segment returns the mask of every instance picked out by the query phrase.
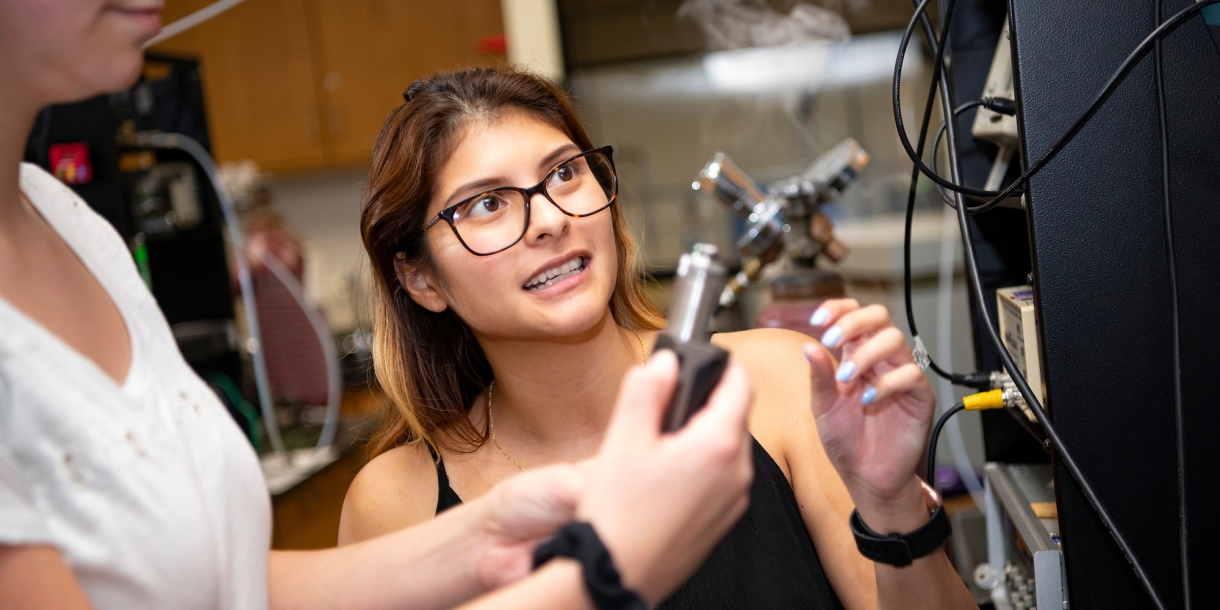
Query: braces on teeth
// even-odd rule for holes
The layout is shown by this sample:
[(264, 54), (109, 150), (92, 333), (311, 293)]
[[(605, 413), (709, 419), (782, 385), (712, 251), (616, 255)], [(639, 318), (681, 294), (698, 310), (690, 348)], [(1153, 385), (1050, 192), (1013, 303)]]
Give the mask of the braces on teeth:
[(554, 283), (583, 271), (585, 264), (585, 259), (582, 257), (576, 257), (568, 262), (539, 274), (530, 280), (525, 287), (528, 290), (534, 290), (554, 284)]

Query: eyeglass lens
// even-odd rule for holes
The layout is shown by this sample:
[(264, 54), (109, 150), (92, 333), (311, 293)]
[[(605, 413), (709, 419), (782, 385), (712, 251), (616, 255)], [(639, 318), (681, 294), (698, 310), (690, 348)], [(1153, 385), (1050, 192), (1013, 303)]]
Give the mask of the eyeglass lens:
[[(527, 225), (526, 199), (521, 192), (507, 188), (487, 191), (465, 202), (455, 210), (452, 223), (454, 230), (469, 249), (480, 254), (494, 253), (513, 245), (525, 232)], [(606, 208), (615, 196), (615, 175), (611, 162), (603, 153), (593, 152), (567, 161), (549, 172), (544, 180), (544, 194), (567, 215), (578, 217), (594, 213)]]

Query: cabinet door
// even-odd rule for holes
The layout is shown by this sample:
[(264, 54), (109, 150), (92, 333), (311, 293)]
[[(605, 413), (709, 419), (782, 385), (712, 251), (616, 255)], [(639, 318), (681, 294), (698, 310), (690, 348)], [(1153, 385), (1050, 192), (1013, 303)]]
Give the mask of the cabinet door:
[(440, 70), (503, 62), (503, 55), (493, 56), (479, 50), (479, 41), (488, 36), (502, 34), (503, 28), (500, 0), (305, 0), (310, 8), (320, 69), (320, 91), (322, 126), (328, 165), (365, 164), (375, 137), (389, 111), (403, 102), (402, 94), (414, 80)]
[[(325, 162), (315, 86), (316, 78), (311, 53), (304, 0), (248, 0), (223, 14), (155, 47), (154, 51), (194, 57), (200, 59), (205, 99), (214, 152), (219, 162), (253, 158), (264, 171), (297, 171), (321, 168)], [(168, 0), (162, 19), (167, 23), (210, 4), (213, 0)]]

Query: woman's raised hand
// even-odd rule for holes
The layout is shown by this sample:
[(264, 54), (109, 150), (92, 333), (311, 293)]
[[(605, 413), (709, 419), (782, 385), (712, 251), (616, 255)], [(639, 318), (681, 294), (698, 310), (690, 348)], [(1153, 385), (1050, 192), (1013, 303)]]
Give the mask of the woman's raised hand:
[[(887, 308), (877, 305), (862, 307), (853, 299), (826, 300), (810, 322), (822, 329), (821, 345), (806, 345), (806, 355), (812, 366), (813, 409), (821, 439), (829, 458), (844, 481), (865, 523), (878, 532), (905, 532), (920, 526), (927, 516), (922, 489), (915, 472), (923, 453), (935, 404), (935, 394), (914, 359), (902, 332), (892, 325)], [(841, 360), (836, 368), (830, 349), (841, 354)]]

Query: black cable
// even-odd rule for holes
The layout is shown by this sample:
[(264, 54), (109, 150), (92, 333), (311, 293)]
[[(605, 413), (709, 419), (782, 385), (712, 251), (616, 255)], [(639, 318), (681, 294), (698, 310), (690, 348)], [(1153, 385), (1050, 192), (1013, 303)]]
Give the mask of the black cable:
[[(1184, 607), (1189, 610), (1191, 606), (1189, 572), (1187, 526), (1183, 414), (1181, 379), (1180, 332), (1176, 263), (1173, 233), (1168, 145), (1168, 132), (1164, 83), (1164, 72), (1162, 50), (1162, 41), (1157, 39), (1154, 46), (1154, 55), (1162, 178), (1162, 197), (1168, 276), (1170, 286), (1173, 354), (1173, 375), (1177, 454), (1179, 501), (1179, 537)], [(1154, 0), (1155, 22), (1160, 26), (1162, 14), (1162, 0)]]
[[(920, 170), (915, 166), (912, 171), (911, 183), (909, 191), (904, 226), (904, 248), (903, 252), (904, 274), (904, 295), (908, 326), (912, 336), (916, 342), (917, 358), (922, 359), (935, 374), (957, 385), (963, 385), (983, 390), (990, 388), (990, 375), (986, 373), (973, 373), (966, 375), (948, 372), (935, 363), (920, 340), (913, 314), (911, 266), (911, 231)], [(922, 155), (934, 105), (937, 86), (941, 72), (945, 47), (938, 45), (937, 38), (931, 37), (928, 42), (935, 56), (932, 80), (919, 133), (917, 144), (918, 154)], [(950, 0), (945, 19), (939, 38), (943, 39), (947, 33), (952, 14), (954, 0)], [(923, 18), (926, 27), (930, 30), (925, 14)]]
[[(922, 160), (922, 147), (918, 152), (913, 149), (906, 133), (901, 114), (900, 88), (901, 84), (901, 72), (905, 57), (916, 23), (922, 21), (926, 37), (936, 56), (933, 68), (933, 79), (930, 93), (934, 93), (940, 75), (943, 71), (943, 45), (936, 41), (943, 41), (948, 30), (947, 26), (952, 17), (953, 0), (949, 0), (944, 16), (945, 24), (940, 38), (935, 37), (926, 19), (926, 9), (931, 0), (920, 0), (916, 7), (915, 11), (904, 32), (897, 56), (893, 82), (893, 110), (900, 140), (909, 157), (915, 165), (917, 170), (923, 173), (934, 182), (946, 188), (981, 197), (995, 197), (999, 192), (972, 188), (953, 183), (935, 174)], [(925, 112), (925, 126), (931, 109), (929, 105)], [(921, 135), (926, 137), (926, 128), (921, 130)]]
[[(1046, 433), (1048, 442), (1053, 447), (1116, 543), (1150, 598), (1158, 608), (1163, 609), (1164, 605), (1144, 570), (1108, 514), (1053, 428), (1045, 411), (1016, 366), (993, 326), (979, 274), (967, 214), (991, 209), (1024, 183), (1053, 157), (1091, 118), (1130, 71), (1135, 62), (1147, 53), (1149, 40), (1157, 40), (1174, 29), (1188, 16), (1220, 0), (1203, 0), (1198, 4), (1187, 8), (1160, 26), (1131, 53), (1095, 100), (1092, 106), (1061, 136), (1047, 153), (1015, 182), (987, 203), (972, 209), (967, 207), (961, 193), (968, 190), (937, 176), (928, 176), (934, 181), (956, 192), (958, 221), (965, 246), (968, 278), (988, 335), (1006, 369)], [(921, 0), (904, 37), (896, 68), (896, 94), (903, 56), (916, 20), (922, 21), (926, 36), (931, 42), (935, 35), (924, 14), (929, 0)], [(956, 155), (956, 122), (948, 119), (946, 126), (949, 136), (951, 174), (953, 179), (959, 178)], [(942, 90), (942, 106), (951, 107), (947, 79), (942, 66), (937, 65), (938, 74), (946, 85)], [(901, 122), (901, 115), (897, 112), (896, 119), (904, 146), (911, 153)], [(921, 159), (913, 158), (918, 168), (925, 168)]]
[(1034, 438), (1038, 445), (1049, 455), (1051, 454), (1051, 446), (1047, 441), (1047, 437), (1045, 432), (1040, 426), (1037, 421), (1031, 421), (1023, 409), (1015, 406), (1006, 408), (1005, 411), (1023, 428)]
[(1208, 6), (1219, 3), (1220, 0), (1199, 0), (1162, 23), (1133, 50), (1114, 73), (1086, 110), (1051, 146), (1047, 151), (1010, 185), (997, 193), (975, 189), (954, 183), (934, 174), (911, 149), (901, 118), (899, 92), (901, 66), (916, 22), (926, 18), (925, 13), (930, 0), (922, 0), (917, 6), (901, 41), (894, 79), (894, 97), (895, 119), (901, 142), (914, 163), (933, 181), (955, 192), (993, 198), (978, 206), (968, 207), (968, 212), (974, 214), (987, 211), (999, 205), (1003, 200), (1016, 193), (1037, 173), (1065, 147), (1090, 120), (1141, 60), (1151, 51), (1156, 42), (1173, 31), (1187, 19)]
[[(913, 315), (911, 265), (911, 230), (920, 171), (918, 167), (913, 167), (905, 217), (904, 248), (904, 295), (909, 329), (913, 338), (917, 343), (917, 359), (924, 359), (929, 367), (939, 376), (952, 381), (954, 374), (941, 369), (922, 346)], [(938, 44), (937, 39), (929, 37), (929, 43), (935, 57), (933, 64), (933, 73), (918, 138), (918, 156), (922, 156), (935, 100), (936, 91), (943, 63), (944, 48)], [(951, 20), (953, 0), (949, 0), (949, 10), (946, 21), (946, 26), (941, 30), (940, 38), (944, 37), (947, 31), (947, 22)], [(900, 64), (897, 70), (901, 70)]]
[(1173, 31), (1188, 18), (1220, 0), (1200, 0), (1189, 7), (1180, 11), (1168, 20), (1158, 25), (1128, 56), (1115, 72), (1087, 109), (1060, 137), (1045, 153), (1008, 187), (992, 200), (971, 210), (971, 214), (993, 209), (1019, 186), (1023, 185), (1062, 150), (1089, 121), (1140, 61), (1159, 40)]
[[(954, 118), (972, 108), (982, 106), (1001, 114), (1015, 115), (1015, 101), (1004, 98), (983, 98), (983, 99), (966, 103), (953, 110)], [(937, 160), (938, 156), (939, 144), (946, 130), (947, 125), (943, 122), (933, 139), (932, 146), (931, 168), (938, 176), (940, 173)], [(944, 201), (951, 208), (956, 209), (956, 204), (948, 193), (937, 184), (936, 188)]]
[(935, 473), (936, 463), (935, 459), (938, 439), (942, 429), (949, 419), (959, 412), (963, 411), (965, 408), (962, 403), (958, 403), (942, 414), (935, 424), (932, 430), (927, 451), (927, 483), (935, 489)]
[(959, 199), (958, 215), (959, 225), (966, 245), (965, 249), (968, 275), (984, 327), (1006, 370), (1033, 411), (1036, 418), (1043, 428), (1048, 440), (1116, 543), (1141, 584), (1158, 609), (1164, 610), (1164, 605), (1151, 582), (1126, 541), (1086, 480), (1054, 429), (1045, 411), (1000, 339), (985, 305), (985, 295), (977, 269), (977, 263), (964, 202)]
[[(1119, 547), (1121, 552), (1149, 597), (1159, 610), (1164, 610), (1165, 606), (1150, 579), (1127, 542), (1081, 472), (1073, 457), (1059, 437), (1042, 405), (1013, 360), (995, 328), (986, 304), (986, 297), (978, 270), (967, 209), (959, 194), (957, 198), (957, 217), (965, 248), (967, 277), (975, 298), (976, 309), (981, 317), (988, 336), (1008, 373), (1043, 428), (1048, 440), (1110, 535)], [(949, 121), (950, 136), (949, 140), (951, 172), (956, 179), (958, 175), (953, 121)]]
[[(959, 228), (963, 238), (967, 276), (983, 326), (1005, 369), (1031, 409), (1047, 435), (1047, 442), (1055, 449), (1068, 472), (1076, 482), (1107, 531), (1115, 541), (1139, 582), (1159, 610), (1164, 610), (1165, 606), (1144, 569), (1119, 531), (1054, 429), (1046, 412), (1016, 365), (997, 332), (986, 304), (986, 298), (978, 268), (968, 216), (968, 208), (959, 190), (955, 195)], [(947, 120), (946, 125), (949, 143), (950, 177), (954, 180), (961, 179), (956, 150), (957, 140), (956, 120)], [(1187, 16), (1207, 5), (1214, 4), (1220, 0), (1203, 0), (1198, 4), (1178, 13), (1174, 18), (1157, 28), (1150, 36), (1159, 36), (1175, 27)], [(942, 69), (941, 79), (945, 85), (941, 91), (943, 108), (952, 108), (949, 91), (949, 77)], [(931, 39), (934, 35), (931, 27), (922, 13), (928, 2), (924, 0), (917, 9), (915, 19), (920, 17), (927, 37)], [(1128, 65), (1141, 51), (1137, 48), (1123, 65)], [(1126, 77), (1122, 67), (1115, 77)], [(1026, 181), (1032, 173), (1028, 170), (1023, 176)], [(1112, 77), (1108, 90), (1116, 80)], [(1014, 190), (1015, 183), (1005, 191)], [(1110, 95), (1103, 89), (1103, 96)]]
[[(935, 488), (935, 459), (939, 437), (943, 427), (954, 415), (965, 408), (963, 404), (959, 403), (944, 413), (938, 420), (934, 426), (929, 441), (929, 446), (925, 457), (927, 465), (927, 483)], [(1027, 418), (1019, 408), (1013, 407), (1006, 407), (1007, 411), (1023, 425), (1036, 438), (1041, 438), (1043, 442), (1046, 438), (1030, 424)]]
[[(942, 123), (932, 141), (932, 148), (931, 167), (939, 176), (938, 157), (939, 146), (947, 127), (947, 123)], [(955, 119), (962, 113), (970, 109), (983, 105), (983, 101), (976, 101), (968, 102), (954, 109), (953, 118)], [(956, 209), (956, 204), (948, 193), (941, 187), (937, 184), (936, 188), (944, 201), (951, 208)]]
[[(912, 182), (908, 200), (904, 237), (904, 296), (909, 327), (916, 344), (916, 357), (924, 359), (934, 372), (953, 383), (983, 390), (991, 389), (990, 373), (978, 372), (965, 375), (944, 372), (932, 359), (920, 340), (914, 320), (911, 293), (910, 251), (911, 229), (917, 185), (920, 173), (917, 165), (912, 172)], [(952, 15), (952, 2), (950, 2), (939, 37), (934, 32), (926, 13), (916, 13), (923, 28), (925, 37), (936, 58), (933, 65), (933, 75), (919, 135), (918, 153), (922, 154), (928, 126), (935, 101), (936, 88), (942, 74), (944, 47), (937, 41), (947, 39), (948, 28)], [(984, 97), (976, 103), (1003, 115), (1016, 115), (1016, 101), (1001, 98)], [(1010, 414), (1045, 448), (1045, 436), (1019, 410), (1009, 410)], [(953, 111), (955, 116), (975, 106), (976, 102), (971, 102)], [(945, 88), (943, 103), (947, 108), (951, 101)], [(955, 204), (949, 202), (952, 207), (956, 208)], [(934, 141), (934, 155), (936, 146)]]
[[(933, 139), (932, 146), (932, 153), (931, 166), (934, 171), (939, 174), (938, 160), (938, 151), (941, 140), (946, 130), (947, 125), (943, 122)], [(947, 191), (938, 185), (936, 185), (936, 189), (940, 195), (945, 204), (951, 208), (956, 210), (956, 204)]]
[[(983, 390), (991, 389), (990, 373), (978, 372), (963, 375), (945, 371), (933, 360), (919, 337), (913, 314), (911, 287), (912, 282), (910, 264), (911, 232), (920, 168), (917, 164), (913, 169), (904, 225), (904, 296), (908, 325), (916, 345), (916, 356), (939, 376), (955, 384)], [(918, 155), (922, 156), (935, 100), (936, 90), (942, 71), (945, 48), (937, 42), (946, 37), (952, 17), (954, 0), (949, 1), (939, 37), (935, 34), (925, 12), (916, 11), (916, 16), (923, 27), (925, 36), (934, 55), (932, 80), (925, 107), (917, 144)], [(1011, 115), (1016, 113), (1015, 100), (985, 98), (978, 103), (998, 112)], [(901, 74), (901, 56), (895, 74)]]
[[(911, 265), (911, 235), (918, 181), (921, 172), (917, 166), (912, 169), (911, 185), (909, 191), (904, 226), (903, 262), (904, 266), (904, 299), (909, 330), (916, 343), (916, 357), (924, 362), (934, 373), (956, 385), (960, 385), (982, 390), (990, 389), (990, 373), (979, 373), (961, 374), (945, 371), (934, 361), (919, 337), (913, 313)], [(937, 42), (945, 38), (951, 21), (954, 0), (950, 0), (939, 37), (931, 34), (932, 29), (925, 14), (920, 15), (930, 47), (934, 53), (933, 73), (917, 143), (918, 154), (922, 156), (935, 100), (936, 91), (942, 70), (945, 47)], [(1004, 111), (1002, 101), (996, 108), (1000, 113)], [(1015, 103), (1011, 103), (1011, 112), (1015, 113)]]

